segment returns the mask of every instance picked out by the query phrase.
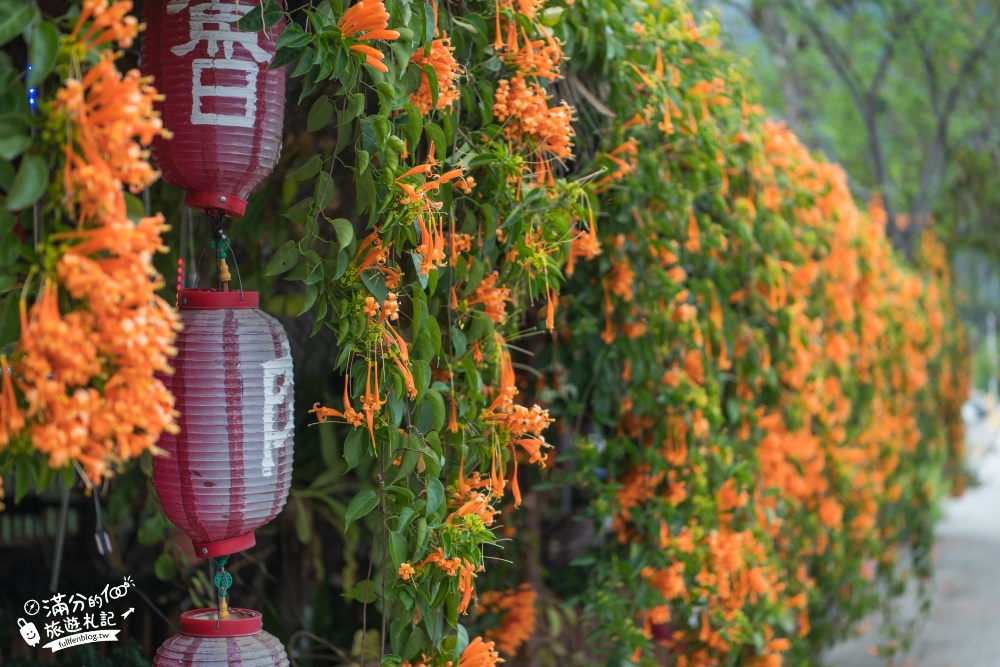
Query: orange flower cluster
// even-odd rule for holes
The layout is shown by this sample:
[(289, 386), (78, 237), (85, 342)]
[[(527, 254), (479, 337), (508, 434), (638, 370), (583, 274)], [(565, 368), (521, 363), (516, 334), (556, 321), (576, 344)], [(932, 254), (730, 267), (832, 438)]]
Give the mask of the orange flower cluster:
[(630, 138), (605, 156), (616, 168), (594, 184), (594, 191), (598, 193), (603, 192), (616, 182), (620, 182), (635, 171), (635, 167), (638, 155), (638, 146), (635, 138)]
[[(514, 398), (518, 392), (515, 382), (515, 376), (509, 350), (498, 332), (495, 339), (498, 351), (501, 376), (497, 394), (489, 406), (481, 414), (482, 419), (488, 424), (505, 431), (511, 447), (519, 446), (529, 455), (529, 463), (538, 463), (544, 468), (547, 460), (541, 451), (552, 446), (545, 442), (542, 432), (553, 421), (549, 416), (548, 411), (536, 405), (529, 409), (514, 404)], [(494, 493), (502, 493), (506, 482), (494, 456), (491, 474), (491, 487)], [(517, 477), (518, 461), (516, 451), (512, 455), (513, 469), (511, 488), (516, 506), (520, 506), (521, 498)]]
[(108, 0), (84, 0), (79, 17), (68, 40), (83, 51), (88, 51), (110, 42), (114, 42), (123, 49), (130, 48), (141, 27), (137, 19), (129, 14), (133, 6), (132, 0), (117, 0), (109, 3)]
[(438, 550), (427, 557), (420, 565), (434, 564), (450, 577), (458, 576), (458, 589), (462, 596), (458, 606), (459, 613), (466, 613), (475, 589), (473, 580), (476, 576), (474, 572), (475, 568), (474, 564), (464, 559), (455, 557), (450, 559), (446, 559), (442, 548), (438, 548)]
[(465, 516), (472, 515), (480, 517), (486, 526), (492, 526), (494, 522), (494, 517), (501, 512), (493, 508), (489, 503), (489, 498), (485, 495), (481, 493), (472, 493), (467, 501), (458, 508), (449, 518), (449, 523), (454, 523), (456, 519), (460, 519)]
[(316, 414), (319, 422), (323, 423), (330, 417), (335, 417), (343, 419), (355, 427), (359, 426), (364, 422), (365, 418), (364, 414), (355, 411), (351, 405), (348, 388), (348, 378), (345, 378), (345, 382), (343, 402), (345, 407), (343, 412), (327, 407), (321, 407), (319, 403), (315, 403), (313, 407), (309, 412)]
[(485, 313), (494, 323), (500, 323), (505, 319), (507, 303), (511, 300), (509, 287), (498, 287), (499, 273), (494, 271), (490, 276), (484, 278), (474, 291), (468, 301), (469, 305), (480, 304), (484, 306)]
[(548, 103), (550, 97), (539, 84), (526, 82), (523, 72), (518, 72), (513, 78), (500, 80), (495, 95), (493, 110), (494, 117), (504, 125), (504, 137), (521, 143), (530, 142), (526, 147), (529, 154), (539, 154), (542, 164), (536, 172), (551, 177), (547, 164), (548, 155), (564, 161), (572, 157), (572, 139), (575, 135), (572, 123), (575, 117), (574, 110), (566, 101), (552, 108)]
[(577, 231), (571, 242), (565, 269), (566, 276), (573, 276), (577, 258), (581, 258), (587, 261), (594, 260), (601, 252), (601, 247), (593, 217), (592, 209), (589, 213), (589, 226), (585, 229)]
[[(432, 199), (430, 195), (440, 190), (441, 185), (452, 182), (459, 188), (470, 191), (475, 182), (471, 177), (463, 177), (463, 168), (458, 168), (447, 171), (438, 176), (433, 175), (433, 170), (438, 164), (434, 156), (434, 146), (431, 144), (426, 161), (406, 171), (396, 178), (396, 185), (403, 193), (400, 203), (412, 208), (415, 213), (420, 232), (420, 243), (415, 250), (421, 257), (420, 273), (427, 276), (430, 271), (443, 266), (448, 258), (444, 248), (449, 237), (444, 231), (443, 220), (439, 212), (443, 204)], [(415, 183), (404, 180), (422, 176), (424, 183)]]
[[(824, 624), (817, 636), (839, 631), (841, 620), (809, 619), (809, 607), (832, 596), (862, 607), (857, 589), (871, 579), (873, 563), (893, 564), (898, 545), (929, 528), (925, 509), (935, 494), (935, 455), (960, 456), (960, 420), (953, 415), (962, 386), (946, 348), (960, 349), (947, 325), (947, 262), (921, 276), (896, 257), (883, 233), (886, 215), (876, 200), (865, 214), (854, 202), (843, 169), (815, 159), (784, 126), (759, 121), (760, 109), (743, 101), (741, 109), (732, 108), (731, 73), (683, 81), (684, 47), (666, 48), (676, 38), (651, 21), (637, 26), (640, 44), (659, 43), (619, 69), (635, 90), (630, 109), (619, 108), (619, 147), (595, 159), (612, 171), (587, 185), (593, 195), (615, 188), (615, 197), (598, 197), (603, 217), (621, 230), (596, 238), (595, 230), (575, 231), (564, 273), (588, 271), (583, 289), (572, 295), (605, 312), (604, 341), (620, 364), (622, 386), (604, 393), (632, 461), (606, 488), (612, 526), (623, 548), (651, 559), (631, 593), (644, 599), (635, 621), (671, 651), (679, 667), (712, 667), (730, 662), (765, 667), (804, 659), (813, 625)], [(686, 14), (680, 20), (686, 38), (711, 48)], [(792, 629), (767, 625), (777, 612), (795, 620)], [(610, 258), (582, 267), (577, 259), (592, 259), (602, 249)], [(618, 333), (646, 339), (637, 348)], [(556, 363), (579, 363), (570, 353)], [(630, 207), (635, 226), (623, 225)], [(764, 637), (750, 638), (747, 623)]]
[[(361, 0), (345, 12), (338, 24), (343, 37), (363, 41), (375, 40), (392, 41), (397, 40), (400, 36), (397, 31), (387, 29), (390, 16), (386, 10), (382, 0)], [(381, 72), (388, 72), (388, 67), (382, 62), (385, 56), (380, 50), (365, 44), (352, 44), (349, 49), (363, 57), (366, 63)]]
[[(500, 663), (504, 662), (500, 657), (499, 653), (495, 649), (495, 645), (493, 641), (485, 641), (480, 637), (475, 637), (464, 650), (456, 667), (495, 667)], [(444, 667), (454, 667), (452, 661), (447, 661)]]
[(499, 626), (486, 632), (485, 637), (495, 641), (499, 651), (509, 656), (514, 656), (522, 644), (534, 634), (536, 621), (535, 606), (537, 592), (526, 582), (516, 589), (486, 592), (480, 596), (479, 605), (481, 609), (502, 614)]
[(525, 75), (543, 79), (554, 80), (561, 78), (560, 67), (564, 55), (560, 46), (547, 31), (543, 31), (544, 39), (535, 40), (533, 41), (528, 39), (522, 28), (524, 39), (523, 45), (519, 48), (514, 44), (508, 43), (508, 54), (507, 59), (510, 64)]
[(428, 65), (433, 68), (437, 81), (437, 102), (435, 106), (430, 86), (430, 82), (426, 72), (423, 72), (420, 86), (410, 97), (410, 102), (415, 105), (422, 114), (427, 114), (436, 109), (450, 109), (458, 97), (458, 79), (464, 71), (454, 58), (452, 46), (446, 32), (443, 37), (435, 39), (431, 42), (429, 55), (422, 49), (413, 54), (411, 61), (422, 69)]
[[(27, 407), (22, 416), (14, 398), (14, 386), (5, 367), (1, 404), (0, 447), (24, 427), (35, 447), (48, 456), (50, 467), (63, 468), (73, 462), (93, 483), (113, 473), (113, 466), (153, 448), (161, 431), (173, 429), (173, 399), (153, 374), (168, 372), (176, 321), (173, 311), (154, 291), (163, 283), (151, 264), (152, 253), (162, 250), (161, 233), (166, 229), (161, 215), (133, 222), (127, 216), (123, 188), (139, 191), (157, 179), (142, 148), (164, 130), (152, 107), (157, 93), (135, 70), (123, 76), (114, 66), (114, 57), (106, 52), (79, 81), (70, 78), (58, 93), (51, 113), (62, 115), (68, 131), (63, 175), (64, 205), (78, 221), (78, 231), (51, 236), (62, 254), (55, 264), (56, 276), (47, 278), (40, 299), (29, 308), (21, 303), (21, 338), (12, 361)], [(73, 47), (84, 49), (113, 40), (125, 46), (139, 29), (134, 18), (126, 16), (131, 2), (86, 1), (71, 38)], [(70, 309), (62, 311), (60, 291), (73, 299)]]

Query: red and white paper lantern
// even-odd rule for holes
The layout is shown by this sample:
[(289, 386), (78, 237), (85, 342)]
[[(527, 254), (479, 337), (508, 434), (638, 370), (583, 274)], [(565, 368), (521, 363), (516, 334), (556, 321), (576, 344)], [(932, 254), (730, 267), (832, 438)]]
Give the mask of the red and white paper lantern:
[(165, 181), (186, 190), (186, 205), (235, 217), (244, 215), (247, 196), (273, 169), (280, 155), (285, 97), (285, 68), (267, 69), (275, 56), (275, 44), (284, 27), (284, 20), (260, 32), (240, 32), (234, 23), (251, 11), (260, 11), (261, 0), (145, 0), (143, 18), (147, 27), (143, 34), (142, 61), (144, 74), (154, 76), (154, 86), (166, 97), (159, 105), (164, 125), (174, 136), (170, 139), (157, 138), (153, 144), (153, 157)]
[(178, 353), (171, 365), (175, 372), (162, 380), (177, 402), (179, 433), (161, 435), (158, 445), (167, 455), (153, 458), (153, 481), (166, 516), (192, 539), (198, 557), (217, 557), (241, 551), (255, 544), (253, 531), (275, 517), (287, 500), (292, 474), (293, 442), (293, 367), (288, 340), (280, 322), (258, 309), (258, 293), (193, 289), (179, 291), (179, 316), (183, 327), (175, 343)]
[(289, 663), (284, 647), (278, 639), (262, 630), (262, 617), (259, 612), (242, 609), (230, 609), (230, 619), (217, 620), (217, 609), (200, 609), (186, 612), (181, 615), (181, 633), (170, 638), (158, 649), (153, 661), (153, 667), (287, 667)]

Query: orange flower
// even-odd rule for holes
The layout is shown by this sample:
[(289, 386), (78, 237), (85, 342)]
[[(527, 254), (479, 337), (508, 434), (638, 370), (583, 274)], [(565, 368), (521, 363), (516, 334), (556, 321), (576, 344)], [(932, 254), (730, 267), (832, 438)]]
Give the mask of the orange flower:
[(431, 226), (426, 225), (423, 216), (417, 216), (421, 237), (421, 242), (414, 251), (421, 256), (420, 274), (427, 276), (431, 270), (444, 266), (447, 256), (444, 250), (445, 237), (440, 217), (431, 216)]
[(506, 305), (510, 298), (510, 290), (505, 287), (495, 287), (500, 275), (494, 271), (490, 276), (484, 278), (474, 291), (468, 303), (472, 305), (480, 304), (484, 306), (485, 314), (494, 322), (499, 323), (503, 321), (506, 315)]
[(487, 639), (495, 640), (498, 650), (510, 656), (514, 656), (522, 644), (534, 634), (536, 620), (535, 609), (536, 593), (529, 584), (525, 583), (518, 589), (511, 589), (503, 592), (495, 591), (486, 592), (480, 596), (479, 604), (484, 610), (502, 613), (499, 627), (487, 631), (485, 635)]
[(434, 39), (430, 44), (430, 55), (425, 55), (425, 49), (419, 49), (410, 60), (422, 69), (428, 65), (433, 68), (437, 79), (437, 103), (435, 106), (426, 71), (422, 73), (422, 79), (419, 88), (410, 95), (410, 102), (418, 108), (422, 114), (426, 114), (435, 109), (450, 109), (458, 96), (458, 80), (463, 71), (453, 56), (453, 48), (445, 32), (443, 38)]
[(398, 570), (398, 573), (403, 580), (410, 580), (411, 576), (415, 573), (415, 569), (408, 563), (403, 563)]
[(348, 377), (345, 377), (344, 396), (343, 395), (344, 410), (343, 412), (330, 408), (324, 407), (320, 407), (319, 403), (315, 403), (313, 407), (309, 412), (316, 414), (320, 423), (325, 422), (328, 417), (339, 417), (350, 423), (355, 427), (359, 426), (364, 420), (364, 415), (355, 411), (351, 405), (348, 390)]
[[(390, 16), (381, 0), (362, 0), (346, 11), (338, 23), (341, 33), (344, 37), (362, 41), (373, 40), (393, 41), (399, 38), (399, 33), (394, 30), (388, 30), (388, 20)], [(349, 48), (351, 52), (358, 53), (371, 66), (375, 69), (382, 72), (388, 72), (388, 67), (382, 62), (385, 56), (381, 51), (370, 46), (362, 44), (352, 44)]]
[(549, 97), (538, 83), (528, 84), (522, 72), (518, 72), (513, 78), (500, 80), (496, 91), (493, 108), (494, 117), (504, 125), (504, 137), (520, 142), (530, 154), (536, 154), (542, 159), (536, 174), (549, 174), (548, 160), (550, 156), (560, 160), (568, 160), (572, 155), (572, 139), (575, 135), (572, 125), (575, 115), (574, 109), (565, 102), (552, 108), (548, 104)]
[(560, 65), (563, 58), (563, 53), (557, 42), (548, 33), (544, 33), (545, 38), (533, 41), (529, 40), (522, 27), (522, 34), (524, 38), (523, 46), (517, 50), (510, 51), (507, 56), (507, 61), (525, 75), (543, 79), (554, 80), (560, 78)]
[(450, 523), (454, 523), (454, 520), (471, 514), (479, 516), (487, 526), (493, 525), (494, 520), (494, 516), (501, 512), (492, 508), (487, 497), (481, 493), (474, 493), (470, 499), (466, 502), (455, 512), (448, 519)]
[(386, 301), (381, 305), (381, 313), (378, 322), (381, 325), (386, 319), (393, 320), (398, 320), (399, 316), (399, 307), (397, 294), (393, 292), (388, 292)]
[[(462, 653), (457, 667), (495, 667), (502, 661), (498, 653), (495, 649), (495, 645), (493, 641), (484, 642), (481, 637), (476, 637), (469, 644)], [(447, 667), (451, 667), (451, 663), (447, 662)]]
[[(107, 50), (95, 60), (85, 57), (91, 48), (113, 41), (126, 47), (138, 31), (138, 21), (126, 15), (132, 4), (126, 1), (86, 0), (68, 43), (82, 62), (91, 62), (81, 80), (67, 79), (50, 108), (69, 139), (63, 150), (62, 203), (77, 223), (77, 230), (48, 237), (56, 250), (55, 275), (47, 276), (41, 298), (34, 304), (21, 303), (21, 337), (11, 361), (1, 359), (0, 444), (25, 432), (54, 469), (77, 463), (93, 483), (113, 473), (115, 465), (153, 448), (161, 432), (174, 430), (173, 400), (154, 374), (169, 372), (168, 357), (175, 353), (172, 343), (177, 323), (172, 309), (154, 293), (163, 282), (151, 263), (152, 253), (163, 250), (161, 235), (166, 228), (159, 214), (134, 223), (127, 217), (124, 188), (138, 192), (157, 179), (144, 149), (156, 135), (166, 135), (152, 106), (159, 96), (135, 70), (123, 76), (114, 65), (116, 55)], [(27, 405), (25, 412), (18, 406), (13, 377)], [(62, 282), (66, 307), (60, 304), (57, 279)]]
[[(140, 24), (136, 18), (128, 15), (133, 5), (132, 0), (118, 0), (109, 4), (108, 0), (84, 0), (79, 17), (69, 39), (85, 49), (89, 50), (108, 42), (115, 42), (123, 49), (130, 48), (140, 29)], [(81, 34), (88, 21), (92, 21), (90, 27)]]

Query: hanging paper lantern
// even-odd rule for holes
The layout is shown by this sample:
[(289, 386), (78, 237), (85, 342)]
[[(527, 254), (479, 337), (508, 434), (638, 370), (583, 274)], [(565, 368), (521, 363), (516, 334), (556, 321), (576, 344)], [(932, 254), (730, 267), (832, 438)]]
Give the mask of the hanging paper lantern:
[(200, 609), (186, 612), (181, 615), (181, 633), (170, 638), (158, 649), (153, 661), (153, 667), (287, 667), (289, 663), (284, 647), (278, 639), (262, 630), (262, 617), (259, 612), (242, 609), (231, 609), (229, 619), (219, 620), (215, 609)]
[(174, 344), (179, 352), (171, 364), (175, 373), (162, 379), (176, 400), (178, 434), (162, 434), (158, 444), (167, 454), (153, 458), (153, 481), (166, 516), (193, 540), (197, 556), (207, 558), (231, 554), (255, 545), (254, 530), (271, 520), (285, 504), (291, 483), (293, 447), (293, 366), (287, 337), (279, 322), (258, 309), (258, 293), (193, 289), (179, 292), (179, 315), (183, 328)]
[(142, 60), (144, 74), (154, 76), (154, 86), (166, 97), (159, 105), (165, 127), (174, 134), (172, 139), (155, 139), (152, 153), (165, 181), (185, 190), (187, 206), (238, 217), (244, 215), (247, 195), (272, 171), (280, 155), (285, 95), (285, 68), (267, 69), (275, 56), (275, 44), (284, 27), (284, 20), (259, 32), (239, 32), (234, 22), (253, 11), (260, 12), (261, 0), (242, 0), (238, 2), (206, 2), (198, 0), (145, 0), (143, 18), (147, 26), (143, 35)]

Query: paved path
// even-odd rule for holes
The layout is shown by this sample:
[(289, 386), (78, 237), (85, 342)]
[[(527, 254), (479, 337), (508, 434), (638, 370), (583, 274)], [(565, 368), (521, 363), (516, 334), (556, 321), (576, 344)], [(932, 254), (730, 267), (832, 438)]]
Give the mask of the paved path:
[[(935, 556), (935, 580), (932, 585), (933, 606), (929, 618), (917, 629), (912, 650), (895, 664), (910, 667), (1000, 667), (1000, 421), (995, 417), (968, 428), (970, 466), (980, 478), (980, 485), (967, 491), (962, 498), (945, 501), (945, 516), (938, 526), (938, 540)], [(868, 649), (880, 640), (876, 627), (860, 637), (838, 646), (826, 655), (826, 667), (884, 667), (883, 663), (868, 654)], [(915, 601), (909, 595), (903, 600), (905, 618), (915, 616)]]

